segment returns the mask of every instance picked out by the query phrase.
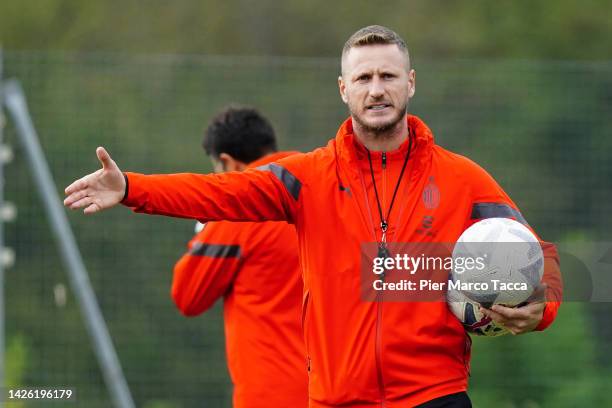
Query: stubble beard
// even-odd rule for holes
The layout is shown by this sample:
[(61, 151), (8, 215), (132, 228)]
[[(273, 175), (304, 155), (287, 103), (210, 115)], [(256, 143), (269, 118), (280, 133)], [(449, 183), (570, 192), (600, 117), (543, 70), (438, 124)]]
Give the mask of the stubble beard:
[(353, 119), (358, 123), (360, 127), (374, 139), (382, 140), (387, 139), (393, 137), (393, 132), (391, 132), (398, 124), (400, 121), (404, 120), (405, 116), (407, 112), (407, 103), (399, 110), (395, 118), (392, 119), (385, 123), (375, 126), (373, 126), (364, 121), (360, 115), (355, 113), (350, 107), (349, 109), (350, 113)]

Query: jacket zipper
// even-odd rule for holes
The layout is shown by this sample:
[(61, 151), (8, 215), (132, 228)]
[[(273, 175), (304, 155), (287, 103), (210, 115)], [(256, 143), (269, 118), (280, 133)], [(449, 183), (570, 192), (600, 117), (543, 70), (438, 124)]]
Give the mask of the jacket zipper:
[[(386, 197), (386, 176), (387, 160), (387, 156), (386, 152), (382, 152), (381, 164), (382, 170), (382, 177), (381, 175), (382, 181), (382, 206), (385, 210), (386, 211), (387, 210)], [(391, 222), (389, 221), (391, 220), (387, 219), (387, 223)]]
[[(381, 396), (381, 407), (385, 407), (385, 390), (382, 369), (382, 312), (383, 292), (379, 292), (377, 295), (377, 303), (376, 307), (377, 309), (375, 337), (375, 344), (376, 352), (375, 356), (377, 369), (377, 377), (379, 385), (379, 389)], [(386, 152), (382, 152), (381, 164), (382, 170), (382, 193), (383, 207), (386, 207), (386, 173), (387, 157)], [(380, 278), (384, 281), (386, 275), (383, 273)]]
[(309, 351), (308, 343), (307, 339), (306, 322), (307, 316), (310, 300), (310, 292), (306, 291), (302, 309), (302, 331), (304, 334), (304, 344), (306, 351), (306, 363), (308, 375), (310, 375), (311, 367), (311, 359)]
[[(381, 407), (384, 408), (386, 406), (385, 395), (385, 391), (382, 372), (382, 346), (381, 348), (382, 334), (381, 322), (382, 318), (382, 292), (379, 291), (376, 295), (376, 312), (375, 335), (375, 359), (377, 374), (377, 378), (381, 400)], [(360, 180), (364, 194), (368, 214), (374, 240), (378, 241), (376, 230), (373, 224), (373, 220), (367, 191), (361, 169), (359, 172)], [(381, 161), (382, 161), (383, 177), (383, 190), (385, 187), (385, 179), (387, 160), (386, 152), (383, 151)], [(385, 277), (384, 273), (379, 276), (384, 281)], [(385, 199), (383, 194), (383, 200)]]
[[(382, 293), (379, 292), (377, 295), (377, 307), (376, 330), (376, 336), (375, 340), (376, 354), (375, 356), (377, 369), (377, 377), (379, 386), (379, 390), (381, 395), (381, 407), (385, 407), (385, 389), (383, 380), (382, 369), (382, 350), (381, 343), (382, 331), (381, 327), (382, 313)], [(384, 282), (384, 275), (380, 277)]]
[[(375, 359), (379, 389), (381, 400), (380, 406), (382, 408), (386, 407), (386, 400), (382, 369), (382, 322), (382, 293), (379, 291), (376, 295), (376, 300), (377, 304), (376, 308), (375, 337)], [(374, 240), (379, 241), (377, 238), (376, 230), (373, 224), (373, 219), (365, 183), (362, 170), (360, 168), (359, 172), (359, 176), (365, 200), (367, 211)], [(386, 192), (386, 182), (385, 177), (386, 173), (387, 157), (386, 152), (382, 152), (381, 159), (381, 163), (383, 179), (383, 191)], [(379, 276), (384, 281), (385, 278), (384, 273)], [(383, 193), (383, 203), (385, 199), (385, 197)]]

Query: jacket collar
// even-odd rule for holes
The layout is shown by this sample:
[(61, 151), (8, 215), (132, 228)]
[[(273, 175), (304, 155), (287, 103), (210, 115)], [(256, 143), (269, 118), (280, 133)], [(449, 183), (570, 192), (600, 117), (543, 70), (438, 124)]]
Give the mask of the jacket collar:
[[(408, 126), (413, 137), (413, 143), (410, 161), (416, 164), (417, 169), (422, 168), (422, 164), (427, 161), (431, 157), (434, 140), (433, 134), (426, 124), (419, 117), (412, 115), (406, 115)], [(334, 140), (336, 153), (336, 158), (342, 161), (348, 162), (349, 166), (357, 165), (357, 161), (361, 160), (366, 152), (365, 147), (355, 136), (353, 132), (352, 120), (349, 116), (341, 125)], [(392, 155), (399, 154), (404, 155), (408, 148), (408, 139), (396, 150), (388, 153)]]
[(298, 153), (292, 151), (286, 152), (282, 151), (280, 152), (275, 152), (262, 157), (248, 164), (246, 168), (254, 168), (274, 162), (291, 155)]

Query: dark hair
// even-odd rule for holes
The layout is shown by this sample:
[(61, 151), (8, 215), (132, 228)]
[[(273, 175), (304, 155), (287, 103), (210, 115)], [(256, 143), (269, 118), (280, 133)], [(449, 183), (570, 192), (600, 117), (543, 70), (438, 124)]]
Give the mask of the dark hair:
[(205, 132), (203, 146), (208, 155), (217, 158), (223, 153), (229, 154), (235, 159), (245, 163), (249, 163), (277, 150), (276, 140), (273, 128), (268, 120), (255, 109), (244, 107), (228, 107), (214, 117)]

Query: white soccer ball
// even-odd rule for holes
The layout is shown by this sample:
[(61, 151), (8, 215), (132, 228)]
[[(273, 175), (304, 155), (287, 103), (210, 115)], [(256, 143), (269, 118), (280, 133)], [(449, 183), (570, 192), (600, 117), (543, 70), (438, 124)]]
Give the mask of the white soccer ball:
[(499, 325), (491, 319), (487, 317), (479, 311), (479, 304), (470, 300), (458, 290), (449, 290), (447, 293), (447, 300), (450, 310), (459, 320), (467, 331), (476, 335), (493, 337), (498, 336), (505, 335), (511, 332), (504, 327)]
[(514, 220), (503, 218), (491, 218), (477, 222), (464, 231), (455, 245), (453, 252), (453, 267), (449, 290), (458, 290), (470, 300), (488, 308), (495, 304), (513, 307), (525, 302), (540, 284), (542, 278), (544, 261), (541, 246), (536, 236), (524, 225)]

